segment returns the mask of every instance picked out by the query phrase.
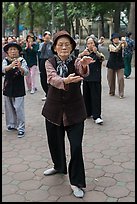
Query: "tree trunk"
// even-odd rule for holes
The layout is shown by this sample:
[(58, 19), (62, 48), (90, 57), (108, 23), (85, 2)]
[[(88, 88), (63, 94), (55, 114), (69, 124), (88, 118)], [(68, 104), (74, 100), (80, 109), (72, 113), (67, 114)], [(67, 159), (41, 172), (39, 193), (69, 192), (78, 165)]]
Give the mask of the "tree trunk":
[(135, 39), (135, 2), (131, 2), (130, 5), (129, 21), (128, 24), (128, 31), (131, 32), (132, 32), (132, 38)]
[(68, 19), (67, 12), (67, 2), (63, 2), (63, 6), (64, 16), (64, 22), (65, 26), (64, 24), (64, 29), (70, 33), (70, 23)]
[[(86, 26), (84, 25), (84, 23), (83, 23), (83, 19), (81, 19), (81, 25), (84, 28), (87, 34), (87, 36), (90, 34), (87, 28), (86, 28)], [(82, 34), (82, 35), (84, 35)], [(83, 36), (82, 37), (83, 37)]]
[(74, 39), (75, 35), (75, 31), (72, 19), (71, 21), (71, 25), (72, 33), (71, 33)]
[(30, 32), (33, 33), (34, 21), (34, 11), (32, 7), (32, 2), (29, 2), (29, 6), (27, 7), (29, 7), (31, 19), (30, 20)]
[(2, 37), (6, 36), (5, 35), (5, 26), (6, 28), (5, 24), (6, 22), (5, 21), (5, 17), (3, 15), (2, 20)]
[(6, 36), (5, 35), (5, 31), (6, 25), (5, 26), (6, 23), (4, 13), (4, 2), (2, 5), (2, 37)]
[(14, 3), (16, 10), (15, 24), (14, 34), (17, 38), (19, 35), (19, 27), (20, 15), (19, 6), (19, 2), (14, 2)]
[(121, 9), (119, 6), (115, 11), (113, 19), (114, 19), (114, 32), (119, 33), (120, 27), (120, 13)]
[(76, 20), (76, 34), (79, 34), (80, 21), (77, 17)]
[(101, 34), (100, 32), (101, 36), (104, 36), (104, 15), (102, 14), (100, 14), (101, 20)]

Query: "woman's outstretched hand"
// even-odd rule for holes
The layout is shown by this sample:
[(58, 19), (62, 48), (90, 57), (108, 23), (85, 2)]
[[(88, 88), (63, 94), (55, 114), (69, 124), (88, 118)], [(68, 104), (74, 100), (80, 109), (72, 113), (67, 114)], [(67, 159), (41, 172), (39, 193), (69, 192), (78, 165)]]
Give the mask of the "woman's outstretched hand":
[(88, 56), (83, 56), (83, 57), (80, 61), (82, 66), (85, 67), (89, 64), (92, 63), (96, 62), (94, 61), (96, 60), (92, 60), (94, 59)]
[(71, 74), (67, 77), (65, 78), (64, 79), (64, 83), (67, 84), (72, 83), (76, 83), (84, 79), (82, 78), (84, 77), (79, 76), (75, 76), (75, 73)]

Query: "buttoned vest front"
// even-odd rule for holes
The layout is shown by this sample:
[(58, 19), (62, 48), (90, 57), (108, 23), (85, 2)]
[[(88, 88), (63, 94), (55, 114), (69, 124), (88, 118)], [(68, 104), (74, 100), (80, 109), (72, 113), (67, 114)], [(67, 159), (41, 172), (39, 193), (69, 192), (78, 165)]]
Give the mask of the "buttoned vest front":
[[(60, 126), (63, 121), (63, 113), (65, 113), (67, 118), (68, 124), (71, 125), (81, 122), (85, 120), (87, 116), (86, 114), (86, 110), (83, 98), (81, 91), (81, 84), (80, 82), (78, 83), (72, 83), (68, 85), (68, 89), (66, 90), (56, 89), (58, 88), (51, 86), (53, 85), (49, 85), (49, 88), (47, 98), (45, 102), (44, 106), (42, 110), (42, 115), (48, 120), (53, 123)], [(75, 58), (67, 64), (68, 70), (68, 75), (74, 73), (76, 73), (75, 70), (74, 64), (75, 60)], [(57, 64), (56, 61), (55, 57), (49, 59), (49, 61), (53, 66), (56, 69)]]
[[(25, 88), (24, 76), (21, 73), (18, 68), (17, 68), (9, 70), (5, 74), (3, 90), (3, 95), (10, 97), (21, 97), (26, 95)], [(7, 64), (8, 65), (12, 64), (10, 63), (12, 62), (7, 59), (6, 58)]]

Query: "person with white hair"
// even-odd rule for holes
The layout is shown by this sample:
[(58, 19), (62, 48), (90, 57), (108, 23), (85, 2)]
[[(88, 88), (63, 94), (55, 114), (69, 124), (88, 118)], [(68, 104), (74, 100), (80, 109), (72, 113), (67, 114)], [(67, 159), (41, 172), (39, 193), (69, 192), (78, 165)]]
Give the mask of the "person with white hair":
[(90, 37), (94, 40), (95, 44), (95, 45), (98, 49), (98, 38), (93, 34), (92, 34), (88, 37)]

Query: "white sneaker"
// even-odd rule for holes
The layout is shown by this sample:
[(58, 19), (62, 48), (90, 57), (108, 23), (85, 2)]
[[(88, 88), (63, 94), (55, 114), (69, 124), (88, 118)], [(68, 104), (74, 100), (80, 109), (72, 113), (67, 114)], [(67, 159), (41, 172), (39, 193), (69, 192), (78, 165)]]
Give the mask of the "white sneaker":
[(33, 94), (36, 92), (32, 89), (30, 93)]
[(41, 99), (43, 100), (41, 101), (46, 101), (46, 97), (45, 97)]
[(51, 168), (49, 169), (44, 171), (44, 175), (48, 176), (46, 175), (52, 175), (57, 173), (58, 171), (53, 168)]
[(125, 97), (123, 96), (118, 97), (121, 99), (122, 99)]
[(76, 186), (72, 185), (71, 184), (71, 188), (75, 197), (79, 198), (83, 198), (84, 196), (84, 191)]
[(103, 122), (104, 121), (100, 118), (97, 118), (95, 121), (96, 124), (102, 124)]

